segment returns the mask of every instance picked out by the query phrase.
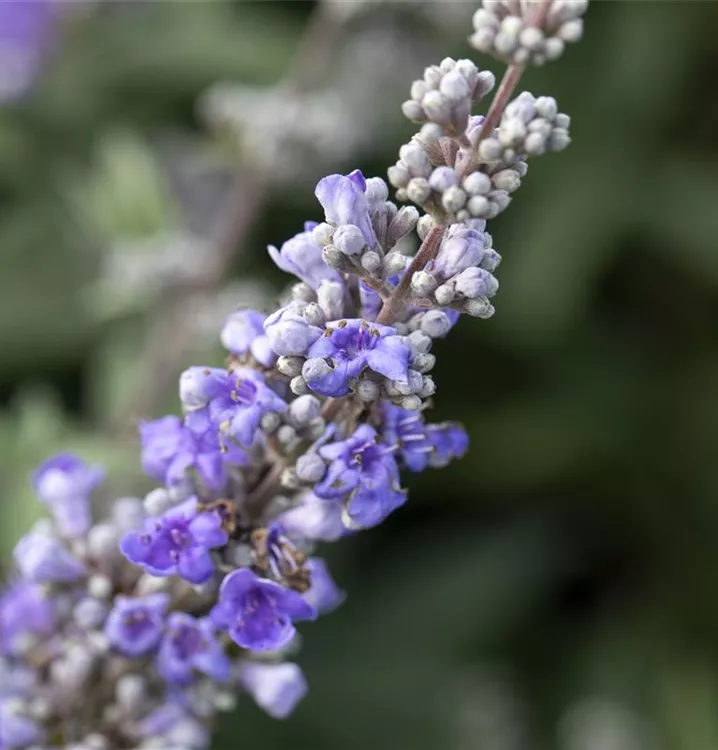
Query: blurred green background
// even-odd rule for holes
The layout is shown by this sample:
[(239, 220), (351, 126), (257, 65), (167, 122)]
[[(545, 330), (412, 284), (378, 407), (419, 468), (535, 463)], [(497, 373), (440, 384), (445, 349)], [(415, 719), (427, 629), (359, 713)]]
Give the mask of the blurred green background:
[[(496, 317), (488, 322), (464, 319), (438, 348), (436, 418), (463, 418), (473, 442), (464, 461), (412, 482), (410, 503), (381, 527), (325, 550), (336, 578), (350, 595), (339, 611), (306, 628), (300, 657), (312, 690), (288, 722), (270, 721), (247, 699), (226, 723), (215, 747), (403, 750), (710, 750), (718, 747), (718, 123), (716, 3), (595, 2), (587, 13), (585, 38), (554, 65), (528, 73), (523, 84), (535, 94), (552, 94), (572, 119), (572, 148), (535, 161), (510, 210), (491, 223), (495, 246), (503, 255)], [(61, 448), (76, 450), (109, 466), (108, 494), (140, 494), (150, 486), (139, 474), (133, 420), (177, 409), (175, 377), (189, 363), (222, 361), (215, 334), (224, 313), (249, 298), (261, 305), (287, 281), (270, 265), (264, 246), (283, 241), (320, 214), (310, 189), (322, 174), (357, 167), (382, 176), (412, 130), (397, 110), (411, 80), (446, 55), (467, 56), (500, 74), (500, 64), (477, 56), (465, 43), (474, 4), (445, 1), (333, 5), (329, 30), (312, 38), (328, 43), (327, 57), (316, 62), (309, 90), (334, 92), (318, 109), (292, 170), (284, 150), (272, 164), (199, 105), (215, 82), (261, 86), (281, 104), (275, 85), (295, 64), (297, 42), (320, 10), (306, 2), (106, 2), (64, 7), (42, 72), (24, 96), (0, 106), (0, 475), (3, 558), (36, 512), (26, 477), (37, 461)], [(230, 183), (239, 213), (264, 199), (255, 221), (235, 237), (222, 278), (199, 279), (183, 269), (202, 267)], [(290, 132), (311, 118), (280, 112), (269, 119)], [(265, 105), (240, 105), (240, 116), (249, 118)]]

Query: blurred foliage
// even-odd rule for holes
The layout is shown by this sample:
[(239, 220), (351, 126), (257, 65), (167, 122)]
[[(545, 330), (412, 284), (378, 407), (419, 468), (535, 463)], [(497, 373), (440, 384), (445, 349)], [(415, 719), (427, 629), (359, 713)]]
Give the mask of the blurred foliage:
[[(379, 529), (327, 550), (336, 577), (351, 595), (341, 610), (307, 628), (300, 658), (313, 690), (290, 722), (274, 723), (245, 701), (224, 728), (216, 748), (261, 742), (267, 748), (519, 750), (539, 748), (707, 750), (718, 746), (718, 462), (714, 459), (718, 442), (718, 172), (715, 33), (718, 5), (705, 3), (593, 3), (584, 40), (555, 65), (527, 74), (525, 83), (533, 92), (552, 94), (572, 117), (573, 145), (566, 153), (537, 160), (511, 208), (491, 225), (496, 246), (504, 256), (496, 317), (487, 323), (465, 319), (438, 349), (436, 413), (440, 418), (464, 418), (473, 444), (464, 461), (411, 484), (411, 503)], [(153, 156), (154, 145), (180, 135), (202, 150), (207, 142), (193, 111), (199, 95), (217, 79), (270, 84), (283, 73), (311, 6), (304, 2), (104, 3), (67, 17), (62, 42), (33, 92), (0, 110), (0, 469), (5, 554), (36, 512), (26, 480), (35, 463), (59, 448), (76, 450), (109, 466), (108, 495), (143, 492), (132, 431), (112, 431), (144, 373), (139, 359), (151, 315), (141, 306), (98, 317), (90, 293), (108, 243), (182, 225), (182, 204), (171, 195), (170, 167)], [(310, 192), (298, 197), (290, 188), (272, 197), (233, 271), (240, 279), (250, 273), (283, 280), (269, 268), (263, 247), (288, 237), (318, 212)], [(565, 739), (566, 716), (596, 696), (646, 722), (643, 738), (607, 744), (627, 718), (617, 708), (601, 712), (592, 745)], [(438, 43), (445, 54), (473, 56), (459, 30), (436, 29), (407, 3), (370, 11), (374, 24), (390, 17), (411, 26), (419, 44)], [(380, 175), (412, 128), (387, 114), (390, 127), (357, 167)], [(185, 361), (220, 361), (217, 346), (209, 340)], [(174, 390), (157, 410), (174, 408)]]

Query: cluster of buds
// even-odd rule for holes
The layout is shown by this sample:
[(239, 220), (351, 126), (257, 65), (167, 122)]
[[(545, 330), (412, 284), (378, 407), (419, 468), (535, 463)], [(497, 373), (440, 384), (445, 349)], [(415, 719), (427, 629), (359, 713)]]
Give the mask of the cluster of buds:
[(474, 32), (470, 39), (472, 46), (480, 52), (492, 55), (508, 64), (523, 65), (541, 65), (561, 57), (566, 44), (580, 40), (583, 30), (583, 21), (581, 17), (586, 11), (588, 0), (533, 0), (528, 2), (521, 0), (483, 0), (481, 8), (476, 11), (473, 18)]
[(489, 71), (482, 71), (471, 61), (467, 59), (456, 60), (447, 57), (439, 65), (426, 68), (423, 78), (413, 82), (411, 89), (411, 98), (402, 104), (402, 111), (407, 118), (418, 123), (433, 123), (442, 127), (446, 135), (459, 136), (464, 132), (472, 107), (480, 102), (495, 86), (495, 75)]

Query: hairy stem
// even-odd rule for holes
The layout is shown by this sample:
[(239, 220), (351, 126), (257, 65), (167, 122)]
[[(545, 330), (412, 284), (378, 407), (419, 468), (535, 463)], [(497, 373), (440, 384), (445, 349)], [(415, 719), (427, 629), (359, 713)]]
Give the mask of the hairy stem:
[(424, 268), (429, 261), (434, 259), (445, 231), (445, 226), (435, 225), (428, 233), (423, 242), (400, 281), (389, 298), (384, 303), (375, 321), (380, 324), (389, 325), (397, 320), (405, 305), (409, 295), (412, 276), (415, 272)]

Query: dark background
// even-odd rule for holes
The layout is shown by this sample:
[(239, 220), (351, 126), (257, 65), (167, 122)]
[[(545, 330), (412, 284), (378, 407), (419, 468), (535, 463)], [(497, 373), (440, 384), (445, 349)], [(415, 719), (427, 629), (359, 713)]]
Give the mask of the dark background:
[[(472, 439), (464, 461), (409, 481), (411, 502), (379, 528), (325, 549), (336, 578), (350, 596), (340, 610), (303, 629), (302, 664), (312, 692), (288, 722), (273, 722), (244, 699), (215, 747), (415, 750), (649, 750), (709, 750), (718, 746), (718, 105), (716, 97), (718, 5), (712, 3), (594, 2), (587, 15), (585, 38), (552, 67), (528, 72), (522, 85), (536, 94), (552, 94), (573, 120), (571, 149), (535, 160), (511, 208), (489, 226), (503, 261), (493, 320), (464, 320), (438, 347), (436, 417), (463, 419)], [(212, 300), (242, 298), (258, 279), (277, 292), (286, 280), (271, 267), (264, 246), (283, 241), (320, 214), (311, 187), (322, 174), (354, 167), (381, 176), (413, 129), (397, 113), (411, 80), (446, 55), (467, 56), (500, 74), (501, 66), (467, 47), (472, 5), (438, 2), (428, 11), (417, 3), (379, 4), (352, 18), (315, 85), (333, 87), (348, 108), (353, 101), (362, 144), (323, 164), (311, 157), (297, 175), (274, 165), (268, 199), (220, 282), (195, 295), (190, 283), (184, 311), (159, 339), (152, 336), (168, 295), (140, 291), (101, 271), (109, 254), (178, 227), (204, 235), (222, 204), (223, 187), (236, 165), (234, 153), (198, 116), (197, 99), (217, 79), (270, 86), (283, 75), (313, 7), (305, 2), (96, 2), (64, 11), (40, 74), (24, 96), (0, 108), (0, 475), (4, 555), (35, 513), (26, 476), (36, 462), (61, 448), (78, 450), (110, 467), (109, 493), (139, 494), (149, 486), (139, 472), (132, 419), (177, 409), (176, 376), (187, 364), (222, 361), (215, 335), (192, 328), (200, 317), (221, 320)], [(147, 370), (148, 351), (194, 335), (167, 371)], [(248, 175), (244, 164), (240, 202), (249, 200), (262, 180)], [(159, 397), (148, 404), (142, 395), (151, 379)], [(366, 44), (379, 37), (382, 57)]]

